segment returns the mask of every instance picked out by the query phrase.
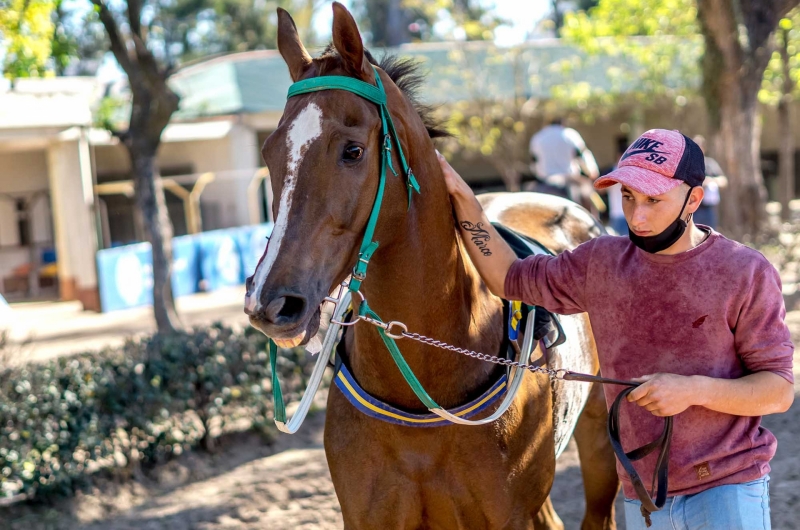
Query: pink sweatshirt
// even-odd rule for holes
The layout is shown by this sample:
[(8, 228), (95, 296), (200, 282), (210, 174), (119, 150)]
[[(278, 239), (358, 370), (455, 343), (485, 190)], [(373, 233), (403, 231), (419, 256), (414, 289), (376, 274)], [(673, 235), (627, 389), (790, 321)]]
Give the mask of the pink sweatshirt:
[[(623, 380), (658, 372), (732, 379), (760, 371), (771, 371), (793, 383), (792, 361), (793, 347), (787, 326), (779, 276), (774, 267), (758, 252), (713, 232), (702, 245), (677, 255), (656, 255), (643, 252), (626, 238), (607, 236), (594, 239), (555, 257), (539, 255), (518, 261), (511, 267), (505, 281), (505, 296), (561, 314), (588, 312), (598, 349), (602, 375)], [(675, 416), (669, 467), (669, 496), (691, 494), (714, 486), (752, 481), (768, 473), (777, 442), (773, 434), (761, 426), (761, 418), (729, 415), (694, 406)], [(663, 418), (655, 417), (641, 407), (625, 402), (620, 413), (621, 435), (626, 452), (656, 439), (663, 427)], [(649, 487), (656, 458), (655, 452), (635, 464), (644, 483)], [(627, 498), (637, 497), (621, 465), (616, 465)], [(611, 404), (622, 387), (605, 385), (606, 402)]]

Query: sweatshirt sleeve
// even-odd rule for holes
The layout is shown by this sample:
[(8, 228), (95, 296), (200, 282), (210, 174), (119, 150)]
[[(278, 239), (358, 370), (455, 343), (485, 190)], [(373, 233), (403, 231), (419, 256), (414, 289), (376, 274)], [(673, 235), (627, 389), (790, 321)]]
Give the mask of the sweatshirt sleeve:
[(747, 372), (769, 371), (777, 374), (793, 384), (793, 346), (789, 329), (785, 323), (785, 311), (780, 278), (775, 268), (770, 263), (755, 276), (740, 311), (734, 332), (734, 341), (737, 352)]
[(571, 251), (565, 251), (556, 256), (536, 255), (517, 261), (511, 266), (505, 279), (504, 288), (506, 297), (511, 300), (519, 300), (527, 304), (540, 306), (556, 314), (574, 314), (586, 311), (585, 288), (588, 267), (594, 245), (597, 240), (593, 239), (580, 245)]

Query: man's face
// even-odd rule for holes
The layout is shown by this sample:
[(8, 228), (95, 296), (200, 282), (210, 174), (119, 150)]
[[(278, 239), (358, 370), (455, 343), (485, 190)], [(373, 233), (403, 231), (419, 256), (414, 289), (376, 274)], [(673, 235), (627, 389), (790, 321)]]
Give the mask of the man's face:
[[(659, 196), (649, 196), (636, 191), (623, 185), (622, 190), (624, 214), (630, 230), (640, 237), (647, 237), (656, 235), (664, 231), (679, 215), (690, 189), (687, 184), (682, 184), (676, 188)], [(691, 195), (682, 215), (684, 219), (698, 208), (703, 196), (703, 188), (697, 187), (691, 189)]]

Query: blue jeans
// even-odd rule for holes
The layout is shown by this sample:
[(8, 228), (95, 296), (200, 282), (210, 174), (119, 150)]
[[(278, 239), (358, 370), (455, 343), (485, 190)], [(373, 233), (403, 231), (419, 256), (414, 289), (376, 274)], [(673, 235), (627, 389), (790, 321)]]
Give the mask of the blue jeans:
[(711, 206), (702, 204), (693, 215), (693, 219), (696, 224), (700, 224), (708, 226), (716, 230), (718, 225), (718, 214), (716, 205)]
[[(771, 530), (769, 499), (769, 475), (759, 479), (741, 484), (717, 486), (693, 495), (682, 495), (668, 498), (664, 507), (659, 511), (651, 514), (652, 525), (649, 530)], [(641, 501), (624, 499), (626, 530), (646, 530), (645, 521), (640, 512)]]
[(618, 235), (623, 236), (628, 236), (629, 229), (625, 217), (611, 217), (610, 220), (610, 226)]

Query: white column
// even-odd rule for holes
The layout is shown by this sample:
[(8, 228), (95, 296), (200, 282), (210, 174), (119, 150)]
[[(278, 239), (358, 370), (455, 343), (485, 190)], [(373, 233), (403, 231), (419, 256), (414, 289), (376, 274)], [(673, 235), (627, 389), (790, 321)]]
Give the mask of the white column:
[(257, 145), (257, 134), (255, 130), (248, 126), (241, 123), (235, 123), (228, 136), (230, 147), (229, 151), (230, 155), (229, 165), (230, 169), (243, 171), (241, 177), (235, 180), (234, 203), (233, 208), (235, 225), (246, 225), (250, 224), (248, 205), (248, 189), (250, 182), (250, 178), (259, 165), (260, 153), (261, 146)]
[(63, 133), (58, 140), (48, 147), (47, 155), (53, 217), (61, 298), (69, 300), (80, 300), (86, 309), (99, 310), (99, 301), (95, 258), (97, 239), (96, 224), (92, 209), (94, 198), (89, 147), (84, 131), (76, 128)]

